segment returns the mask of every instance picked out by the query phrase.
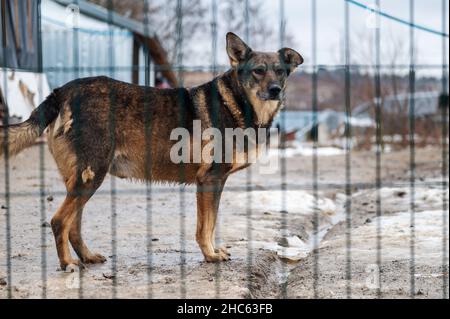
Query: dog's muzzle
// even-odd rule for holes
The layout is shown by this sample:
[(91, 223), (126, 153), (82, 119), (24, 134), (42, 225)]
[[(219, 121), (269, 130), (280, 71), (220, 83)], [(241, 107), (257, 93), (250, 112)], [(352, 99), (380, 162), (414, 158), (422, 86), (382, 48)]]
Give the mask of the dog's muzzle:
[(269, 87), (268, 92), (263, 93), (259, 92), (257, 94), (258, 98), (263, 101), (281, 101), (282, 89), (281, 87), (277, 85), (272, 85), (274, 86)]

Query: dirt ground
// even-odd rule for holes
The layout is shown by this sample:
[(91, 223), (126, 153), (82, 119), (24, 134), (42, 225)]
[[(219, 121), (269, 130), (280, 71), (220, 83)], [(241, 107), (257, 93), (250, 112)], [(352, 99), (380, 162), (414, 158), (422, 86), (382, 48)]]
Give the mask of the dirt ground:
[[(7, 298), (9, 288), (13, 298), (41, 298), (45, 286), (47, 298), (277, 298), (281, 297), (296, 298), (409, 298), (412, 294), (418, 298), (443, 298), (443, 284), (448, 277), (448, 268), (443, 267), (443, 245), (448, 243), (448, 225), (443, 223), (448, 216), (448, 210), (443, 212), (443, 192), (439, 185), (441, 179), (441, 152), (439, 148), (419, 149), (416, 154), (415, 227), (411, 227), (409, 175), (409, 150), (382, 155), (381, 179), (383, 189), (376, 193), (376, 163), (374, 153), (356, 152), (352, 154), (351, 171), (351, 221), (346, 223), (345, 170), (345, 155), (319, 157), (317, 202), (313, 194), (313, 157), (286, 157), (286, 174), (261, 174), (257, 166), (231, 177), (224, 193), (220, 211), (218, 234), (222, 245), (228, 247), (233, 260), (219, 265), (205, 263), (195, 241), (195, 188), (154, 184), (149, 190), (146, 185), (108, 178), (86, 208), (84, 215), (83, 233), (90, 249), (108, 257), (107, 264), (91, 267), (82, 272), (66, 273), (59, 270), (51, 229), (48, 224), (64, 197), (63, 187), (53, 161), (45, 146), (45, 166), (42, 172), (39, 157), (40, 146), (36, 146), (26, 151), (11, 161), (9, 210), (6, 209), (4, 160), (0, 159), (0, 239), (0, 298)], [(11, 281), (8, 277), (6, 211), (10, 213), (11, 255)], [(415, 266), (415, 287), (411, 292), (410, 275), (411, 264)], [(45, 178), (45, 195), (40, 194), (41, 172)], [(381, 197), (381, 207), (377, 212), (377, 196)], [(411, 246), (411, 236), (414, 232), (415, 243)], [(110, 195), (113, 188), (117, 196)], [(46, 220), (40, 220), (43, 212)]]

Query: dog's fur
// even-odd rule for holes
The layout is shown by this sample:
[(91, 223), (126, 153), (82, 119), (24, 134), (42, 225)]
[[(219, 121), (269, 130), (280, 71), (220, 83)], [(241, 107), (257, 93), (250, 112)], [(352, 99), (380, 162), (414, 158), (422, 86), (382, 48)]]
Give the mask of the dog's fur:
[[(227, 38), (227, 52), (231, 61), (232, 69), (208, 83), (195, 88), (158, 89), (127, 84), (104, 77), (89, 78), (76, 80), (54, 91), (32, 114), (29, 120), (22, 124), (0, 129), (1, 152), (13, 155), (30, 146), (48, 129), (48, 144), (67, 188), (67, 197), (51, 221), (61, 268), (77, 265), (102, 263), (107, 260), (101, 255), (90, 253), (81, 236), (81, 224), (83, 208), (99, 187), (108, 173), (118, 177), (146, 181), (197, 185), (197, 213), (198, 221), (196, 238), (207, 262), (228, 261), (229, 255), (224, 248), (215, 249), (214, 232), (221, 193), (229, 175), (250, 165), (249, 164), (229, 163), (174, 164), (170, 157), (170, 151), (175, 142), (170, 139), (172, 130), (181, 127), (193, 132), (193, 120), (200, 120), (204, 129), (214, 127), (224, 132), (226, 128), (269, 128), (281, 105), (287, 78), (303, 61), (302, 57), (292, 49), (283, 49), (275, 53), (253, 52), (236, 34), (228, 33)], [(67, 242), (70, 242), (80, 260), (73, 259)]]

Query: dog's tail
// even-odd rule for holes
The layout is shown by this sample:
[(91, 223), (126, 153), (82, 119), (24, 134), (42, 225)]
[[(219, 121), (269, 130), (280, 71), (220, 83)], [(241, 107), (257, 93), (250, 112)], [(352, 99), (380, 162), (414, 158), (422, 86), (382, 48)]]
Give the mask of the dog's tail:
[(34, 110), (30, 117), (26, 122), (16, 125), (0, 126), (0, 156), (7, 152), (11, 156), (16, 155), (25, 149), (32, 146), (36, 141), (37, 138), (41, 136), (49, 125), (56, 120), (60, 112), (61, 107), (59, 101), (58, 101), (56, 92), (53, 92), (38, 108)]

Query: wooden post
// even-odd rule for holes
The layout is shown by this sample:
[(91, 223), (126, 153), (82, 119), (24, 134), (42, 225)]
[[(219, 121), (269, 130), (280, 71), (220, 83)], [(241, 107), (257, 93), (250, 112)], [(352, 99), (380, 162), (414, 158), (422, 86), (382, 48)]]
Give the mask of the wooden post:
[(140, 75), (139, 68), (139, 61), (141, 44), (139, 40), (137, 38), (134, 34), (133, 38), (132, 67), (132, 83), (138, 85), (139, 83), (139, 73)]

